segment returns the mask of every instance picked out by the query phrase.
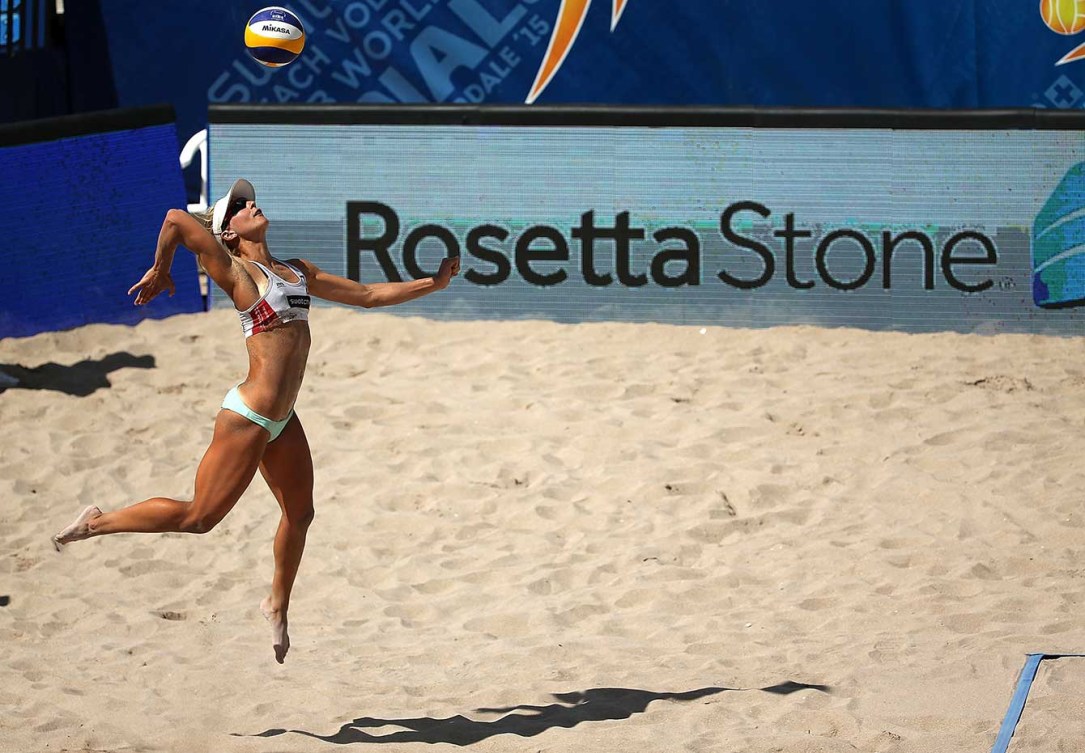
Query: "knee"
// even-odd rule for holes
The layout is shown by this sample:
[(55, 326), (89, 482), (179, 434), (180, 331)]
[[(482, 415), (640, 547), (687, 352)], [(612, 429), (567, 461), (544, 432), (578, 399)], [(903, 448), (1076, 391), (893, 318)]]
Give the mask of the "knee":
[(204, 534), (213, 530), (220, 520), (218, 517), (205, 514), (188, 514), (181, 523), (181, 532), (195, 534)]
[(303, 528), (308, 528), (315, 518), (315, 510), (311, 504), (301, 517), (300, 524)]
[(288, 521), (291, 526), (303, 530), (307, 530), (315, 518), (315, 511), (311, 503), (306, 509), (298, 513), (288, 516)]

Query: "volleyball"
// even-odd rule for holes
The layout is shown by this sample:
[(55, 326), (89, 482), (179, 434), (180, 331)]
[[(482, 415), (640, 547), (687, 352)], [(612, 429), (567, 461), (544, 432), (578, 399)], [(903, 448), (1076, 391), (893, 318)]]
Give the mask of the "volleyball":
[(292, 12), (282, 7), (273, 6), (262, 9), (253, 14), (247, 24), (245, 32), (245, 42), (248, 53), (258, 62), (269, 67), (281, 67), (294, 61), (301, 53), (305, 44), (305, 31), (299, 18)]
[(1085, 29), (1085, 0), (1041, 0), (1040, 11), (1045, 24), (1052, 30), (1060, 34), (1067, 35), (1075, 34)]

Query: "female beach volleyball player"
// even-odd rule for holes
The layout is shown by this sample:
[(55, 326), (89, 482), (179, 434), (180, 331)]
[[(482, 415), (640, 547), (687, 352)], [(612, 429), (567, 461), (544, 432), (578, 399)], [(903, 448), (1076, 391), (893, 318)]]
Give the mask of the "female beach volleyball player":
[(194, 499), (186, 502), (158, 496), (109, 513), (92, 506), (85, 508), (73, 523), (52, 538), (56, 546), (96, 536), (128, 532), (208, 532), (227, 515), (259, 470), (280, 505), (281, 516), (274, 542), (274, 573), (270, 593), (261, 604), (261, 610), (272, 626), (276, 660), (282, 663), (289, 647), (287, 616), (290, 596), (313, 513), (313, 466), (309, 447), (301, 422), (293, 409), (303, 379), (310, 343), (308, 316), (311, 295), (340, 303), (369, 308), (399, 304), (445, 288), (459, 271), (459, 258), (445, 258), (434, 277), (405, 282), (367, 285), (327, 273), (303, 258), (283, 262), (272, 256), (265, 239), (269, 221), (256, 205), (253, 185), (242, 178), (200, 219), (176, 208), (166, 213), (152, 266), (128, 292), (136, 292), (135, 305), (145, 305), (163, 291), (175, 292), (169, 273), (178, 244), (193, 251), (208, 274), (231, 299), (240, 316), (249, 358), (248, 377), (228, 392), (215, 421), (213, 438), (196, 471)]

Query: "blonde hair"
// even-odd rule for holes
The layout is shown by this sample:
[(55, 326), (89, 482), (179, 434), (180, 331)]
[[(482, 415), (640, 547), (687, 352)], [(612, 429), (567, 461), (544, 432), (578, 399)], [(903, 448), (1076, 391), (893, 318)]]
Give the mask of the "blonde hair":
[(224, 242), (218, 229), (213, 228), (213, 224), (214, 204), (201, 211), (189, 212), (189, 214), (202, 224), (204, 228), (208, 230), (224, 249), (228, 251), (231, 255), (238, 256), (236, 249), (232, 249)]

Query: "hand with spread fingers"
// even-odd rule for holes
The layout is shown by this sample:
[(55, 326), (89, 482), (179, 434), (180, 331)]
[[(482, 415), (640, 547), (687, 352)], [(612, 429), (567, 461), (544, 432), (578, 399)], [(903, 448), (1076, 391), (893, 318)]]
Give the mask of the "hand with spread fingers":
[(175, 286), (168, 271), (162, 271), (152, 266), (136, 284), (128, 291), (128, 295), (138, 291), (134, 304), (138, 306), (146, 304), (164, 290), (168, 291), (168, 295), (172, 297), (175, 292)]

